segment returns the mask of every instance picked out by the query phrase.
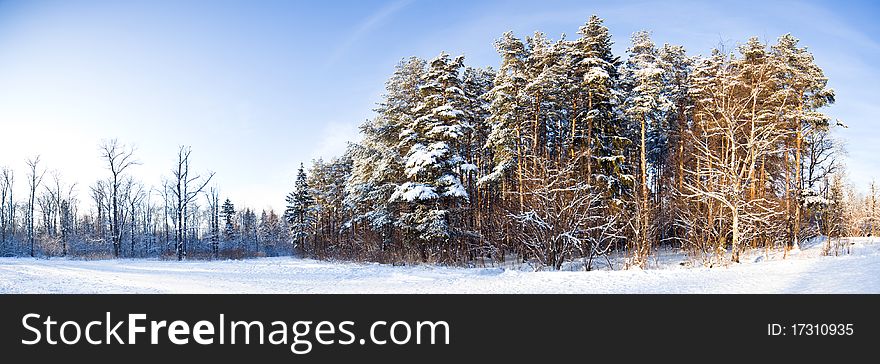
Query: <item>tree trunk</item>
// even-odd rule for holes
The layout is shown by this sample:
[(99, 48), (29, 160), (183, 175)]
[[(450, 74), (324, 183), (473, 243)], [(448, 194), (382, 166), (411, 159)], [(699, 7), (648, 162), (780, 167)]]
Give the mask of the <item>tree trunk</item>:
[(640, 265), (645, 263), (641, 261), (648, 255), (650, 249), (647, 235), (648, 227), (648, 191), (647, 186), (646, 139), (646, 117), (643, 117), (641, 121), (640, 161), (641, 173), (641, 206), (639, 214), (640, 222), (640, 227), (639, 248), (638, 250)]
[(739, 263), (739, 233), (740, 235), (739, 226), (739, 214), (736, 208), (732, 208), (732, 240), (731, 238), (732, 259), (734, 262)]
[(804, 194), (802, 190), (803, 186), (801, 177), (802, 161), (801, 154), (802, 134), (800, 126), (799, 124), (796, 132), (795, 151), (795, 194), (796, 192), (795, 201), (794, 226), (794, 243), (795, 247), (799, 243), (800, 231), (801, 197)]
[(118, 222), (119, 218), (118, 213), (118, 200), (117, 196), (118, 190), (117, 183), (117, 179), (116, 175), (113, 176), (112, 197), (112, 204), (113, 212), (111, 224), (111, 238), (113, 246), (114, 252), (114, 257), (119, 258), (120, 242), (118, 230), (119, 230)]
[[(587, 138), (585, 142), (584, 140), (586, 151), (586, 181), (589, 186), (591, 183), (592, 147), (593, 118), (593, 116), (588, 116), (587, 124)], [(592, 110), (592, 91), (590, 91), (588, 95), (588, 106), (587, 111), (589, 114)]]
[(523, 174), (522, 149), (521, 127), (518, 123), (515, 132), (516, 130), (517, 142), (517, 168), (518, 190), (519, 210), (517, 211), (522, 211), (524, 204)]
[(572, 102), (572, 116), (573, 114), (572, 121), (571, 132), (569, 146), (570, 147), (569, 154), (570, 158), (574, 156), (575, 146), (575, 141), (577, 121), (577, 99), (575, 98)]

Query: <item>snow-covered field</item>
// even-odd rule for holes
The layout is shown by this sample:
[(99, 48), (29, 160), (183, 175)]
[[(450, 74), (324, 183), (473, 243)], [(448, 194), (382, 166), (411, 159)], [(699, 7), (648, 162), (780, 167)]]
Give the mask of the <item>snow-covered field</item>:
[(61, 259), (0, 258), (0, 293), (880, 293), (880, 239), (852, 238), (851, 254), (838, 256), (822, 256), (820, 243), (806, 245), (783, 260), (780, 252), (751, 251), (740, 264), (711, 268), (700, 267), (692, 268), (679, 265), (686, 259), (677, 253), (663, 252), (655, 259), (654, 268), (643, 270), (613, 270), (554, 272), (530, 272), (525, 269), (479, 268), (458, 268), (427, 266), (402, 267), (376, 264), (341, 263), (289, 258), (266, 258), (237, 261), (199, 261), (117, 260), (85, 261)]

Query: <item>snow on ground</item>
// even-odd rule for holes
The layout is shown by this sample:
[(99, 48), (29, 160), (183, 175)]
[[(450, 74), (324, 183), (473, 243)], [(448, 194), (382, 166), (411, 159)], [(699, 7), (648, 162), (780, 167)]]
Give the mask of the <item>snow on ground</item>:
[(678, 264), (686, 259), (678, 253), (660, 252), (652, 268), (644, 270), (618, 270), (534, 272), (521, 269), (485, 268), (459, 268), (428, 266), (411, 266), (405, 267), (375, 264), (328, 262), (286, 257), (228, 261), (204, 261), (114, 260), (90, 261), (59, 259), (0, 258), (0, 293), (880, 293), (880, 239), (851, 238), (850, 255), (822, 256), (820, 242), (805, 246), (783, 260), (780, 252), (753, 251), (744, 257), (744, 263), (712, 268), (683, 266)]

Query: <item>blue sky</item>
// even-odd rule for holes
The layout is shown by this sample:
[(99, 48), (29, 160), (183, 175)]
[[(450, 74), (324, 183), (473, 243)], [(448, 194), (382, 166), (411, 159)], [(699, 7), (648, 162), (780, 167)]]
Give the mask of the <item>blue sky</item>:
[(641, 1), (350, 1), (0, 1), (0, 165), (16, 169), (19, 187), (24, 187), (25, 158), (40, 153), (46, 167), (60, 172), (67, 182), (78, 181), (80, 200), (87, 200), (88, 185), (107, 174), (96, 152), (99, 140), (112, 137), (136, 146), (141, 164), (132, 171), (148, 186), (158, 186), (173, 165), (178, 144), (192, 145), (194, 169), (214, 172), (223, 196), (252, 207), (281, 209), (299, 163), (340, 154), (348, 140), (357, 140), (357, 126), (370, 116), (383, 91), (384, 82), (399, 59), (413, 55), (428, 59), (442, 51), (465, 55), (468, 65), (496, 67), (498, 60), (492, 42), (508, 29), (523, 37), (539, 29), (555, 39), (565, 32), (571, 38), (592, 13), (604, 17), (614, 39), (616, 52), (623, 55), (630, 34), (641, 29), (652, 30), (655, 43), (683, 44), (692, 55), (705, 54), (721, 43), (731, 47), (753, 35), (772, 42), (781, 34), (790, 32), (812, 51), (838, 94), (838, 103), (826, 111), (851, 126), (837, 134), (847, 140), (850, 177), (861, 188), (880, 172), (880, 134), (873, 119), (880, 114), (880, 26), (876, 21), (880, 6), (870, 1), (761, 2)]

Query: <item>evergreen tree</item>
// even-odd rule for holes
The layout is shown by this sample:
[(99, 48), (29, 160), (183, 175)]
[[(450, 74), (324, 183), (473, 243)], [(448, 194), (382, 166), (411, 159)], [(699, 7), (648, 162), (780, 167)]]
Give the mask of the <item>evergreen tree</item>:
[[(825, 229), (824, 234), (828, 240), (828, 248), (835, 248), (835, 253), (838, 253), (836, 248), (840, 246), (838, 244), (831, 245), (832, 239), (836, 239), (839, 244), (840, 237), (846, 236), (847, 232), (847, 227), (850, 222), (848, 218), (846, 208), (845, 193), (844, 176), (839, 173), (832, 175), (828, 190), (828, 203), (825, 210), (823, 211), (825, 223)], [(826, 254), (830, 253), (827, 248)]]
[[(465, 105), (459, 72), (463, 65), (463, 57), (450, 58), (448, 54), (442, 53), (431, 61), (421, 89), (421, 100), (414, 110), (417, 119), (404, 131), (417, 140), (410, 147), (405, 157), (405, 173), (407, 181), (397, 187), (390, 200), (410, 203), (410, 209), (402, 214), (400, 226), (426, 243), (447, 243), (452, 234), (450, 224), (450, 209), (457, 209), (468, 200), (468, 195), (461, 182), (461, 168), (466, 162), (461, 155), (461, 141), (468, 130), (463, 109)], [(423, 260), (427, 259), (428, 247), (422, 244), (420, 251)]]
[[(510, 32), (506, 32), (496, 43), (496, 48), (501, 56), (501, 65), (495, 77), (494, 86), (487, 95), (490, 102), (490, 114), (489, 123), (492, 127), (485, 147), (493, 152), (494, 166), (492, 173), (482, 178), (480, 183), (500, 183), (506, 177), (522, 175), (522, 125), (523, 121), (522, 117), (526, 112), (528, 101), (523, 99), (523, 91), (528, 81), (528, 77), (525, 63), (528, 55), (525, 45)], [(517, 181), (520, 204), (522, 206), (522, 196), (521, 181)]]
[(285, 233), (286, 228), (282, 224), (281, 220), (274, 210), (267, 210), (269, 211), (263, 210), (260, 217), (258, 229), (259, 235), (259, 241), (262, 243), (264, 252), (268, 256), (274, 256), (278, 255), (278, 249), (288, 242), (289, 234)]
[(629, 50), (630, 55), (623, 69), (623, 79), (625, 95), (623, 106), (623, 112), (632, 123), (630, 125), (641, 144), (639, 150), (641, 180), (642, 198), (648, 197), (648, 176), (657, 173), (648, 169), (655, 170), (660, 163), (661, 156), (667, 145), (667, 137), (664, 132), (666, 128), (664, 116), (666, 111), (672, 107), (664, 86), (665, 67), (647, 31), (634, 33), (632, 40), (633, 44)]
[(493, 86), (495, 72), (492, 68), (481, 69), (466, 67), (463, 74), (462, 87), (465, 94), (465, 119), (467, 124), (465, 141), (462, 146), (463, 150), (462, 155), (469, 162), (461, 165), (462, 181), (470, 198), (467, 211), (460, 219), (470, 239), (460, 242), (469, 255), (474, 256), (491, 250), (491, 236), (500, 234), (500, 229), (496, 223), (500, 219), (495, 215), (503, 215), (499, 210), (501, 199), (501, 190), (492, 185), (479, 185), (479, 180), (493, 171), (493, 151), (485, 146), (491, 131), (490, 118), (490, 105), (486, 96)]
[(253, 210), (249, 208), (244, 208), (246, 209), (240, 212), (240, 241), (246, 246), (252, 243), (254, 248), (253, 251), (256, 255), (260, 252), (258, 227), (257, 222), (257, 218)]
[(817, 110), (835, 102), (834, 90), (827, 88), (827, 78), (820, 67), (815, 64), (813, 56), (806, 48), (797, 47), (799, 40), (787, 33), (778, 39), (771, 52), (776, 62), (774, 69), (779, 73), (775, 76), (781, 87), (780, 95), (784, 95), (787, 102), (781, 105), (781, 113), (793, 132), (786, 144), (792, 156), (789, 168), (793, 176), (787, 186), (789, 202), (789, 211), (792, 221), (790, 225), (790, 241), (795, 245), (801, 238), (801, 226), (805, 222), (803, 210), (806, 195), (806, 191), (802, 172), (804, 168), (804, 139), (817, 132), (827, 131), (831, 117)]
[(314, 160), (308, 174), (308, 182), (309, 190), (313, 199), (314, 208), (312, 212), (313, 220), (312, 224), (315, 228), (314, 241), (312, 253), (320, 257), (332, 254), (336, 251), (351, 251), (347, 245), (349, 240), (342, 237), (351, 220), (349, 209), (346, 205), (346, 199), (345, 186), (351, 175), (351, 160), (350, 153), (346, 152), (342, 157), (333, 159), (329, 162), (325, 162), (321, 159)]
[(288, 205), (285, 211), (285, 217), (292, 232), (292, 237), (295, 242), (295, 249), (299, 248), (301, 253), (305, 253), (305, 238), (307, 237), (311, 221), (311, 214), (314, 204), (314, 200), (308, 184), (307, 177), (302, 163), (298, 170), (294, 188), (294, 191), (288, 194), (286, 201)]
[(268, 212), (266, 210), (262, 210), (261, 215), (259, 219), (257, 229), (259, 238), (258, 240), (262, 242), (264, 247), (271, 245), (274, 246), (274, 242), (271, 236), (271, 231), (269, 225), (270, 224)]
[(580, 37), (570, 45), (570, 60), (572, 72), (570, 84), (574, 89), (572, 100), (572, 119), (570, 137), (573, 152), (583, 152), (585, 156), (584, 166), (587, 182), (591, 183), (598, 178), (600, 181), (594, 186), (602, 191), (605, 196), (616, 196), (620, 194), (624, 159), (618, 157), (623, 155), (623, 148), (627, 148), (627, 141), (618, 139), (622, 134), (614, 114), (614, 93), (617, 86), (620, 61), (612, 52), (611, 47), (613, 43), (607, 28), (603, 24), (603, 20), (594, 14), (579, 30)]
[(565, 86), (568, 81), (569, 65), (564, 61), (567, 50), (567, 44), (564, 39), (556, 42), (549, 41), (543, 33), (536, 32), (534, 36), (527, 39), (530, 51), (526, 60), (528, 82), (523, 91), (525, 95), (530, 101), (530, 105), (525, 116), (529, 126), (523, 134), (527, 136), (526, 151), (530, 156), (538, 157), (549, 160), (559, 160), (566, 143), (569, 120), (568, 100)]
[(236, 213), (234, 205), (228, 197), (222, 205), (221, 210), (221, 214), (225, 220), (225, 224), (224, 237), (227, 242), (232, 242), (235, 238), (235, 226), (234, 222)]
[(74, 218), (71, 211), (70, 204), (68, 200), (62, 200), (60, 207), (61, 217), (60, 215), (61, 225), (61, 237), (62, 249), (61, 256), (67, 256), (68, 250), (69, 240), (71, 239), (73, 232), (73, 222)]
[(379, 236), (380, 250), (384, 251), (394, 240), (395, 232), (394, 225), (399, 216), (397, 204), (391, 203), (391, 196), (399, 185), (403, 183), (403, 157), (412, 140), (406, 139), (407, 134), (403, 133), (404, 128), (412, 123), (415, 118), (412, 111), (417, 105), (420, 99), (420, 87), (423, 83), (426, 61), (412, 57), (400, 62), (397, 66), (394, 73), (386, 83), (386, 92), (383, 100), (376, 109), (377, 116), (360, 127), (363, 137), (359, 144), (352, 146), (352, 167), (351, 178), (346, 184), (348, 205), (353, 206), (355, 213), (351, 222), (353, 226), (363, 222)]
[(653, 146), (648, 152), (648, 157), (656, 166), (656, 178), (654, 179), (655, 205), (659, 211), (666, 211), (667, 213), (659, 214), (655, 220), (659, 235), (659, 241), (680, 241), (684, 238), (685, 220), (682, 214), (685, 202), (682, 196), (685, 163), (691, 150), (684, 139), (692, 124), (691, 111), (692, 101), (689, 96), (688, 81), (692, 73), (693, 59), (687, 56), (684, 47), (666, 44), (657, 52), (664, 70), (663, 79), (664, 87), (663, 91), (671, 106), (664, 114), (655, 133)]
[[(466, 135), (462, 154), (465, 159), (473, 164), (475, 176), (484, 176), (491, 172), (493, 161), (493, 152), (485, 146), (491, 131), (489, 103), (486, 97), (488, 93), (492, 88), (495, 72), (491, 67), (482, 69), (466, 67), (462, 76), (462, 88), (464, 92), (464, 118)], [(469, 166), (464, 169), (469, 170)]]
[(639, 140), (639, 183), (636, 227), (635, 252), (636, 264), (643, 265), (651, 249), (652, 240), (651, 227), (652, 222), (649, 201), (650, 194), (648, 178), (656, 176), (656, 172), (648, 169), (658, 163), (648, 164), (648, 150), (665, 149), (665, 136), (658, 132), (663, 113), (671, 107), (670, 103), (663, 91), (663, 78), (664, 70), (649, 32), (641, 31), (633, 35), (628, 59), (623, 69), (623, 82), (625, 97), (622, 105), (624, 114), (630, 122), (633, 138)]

